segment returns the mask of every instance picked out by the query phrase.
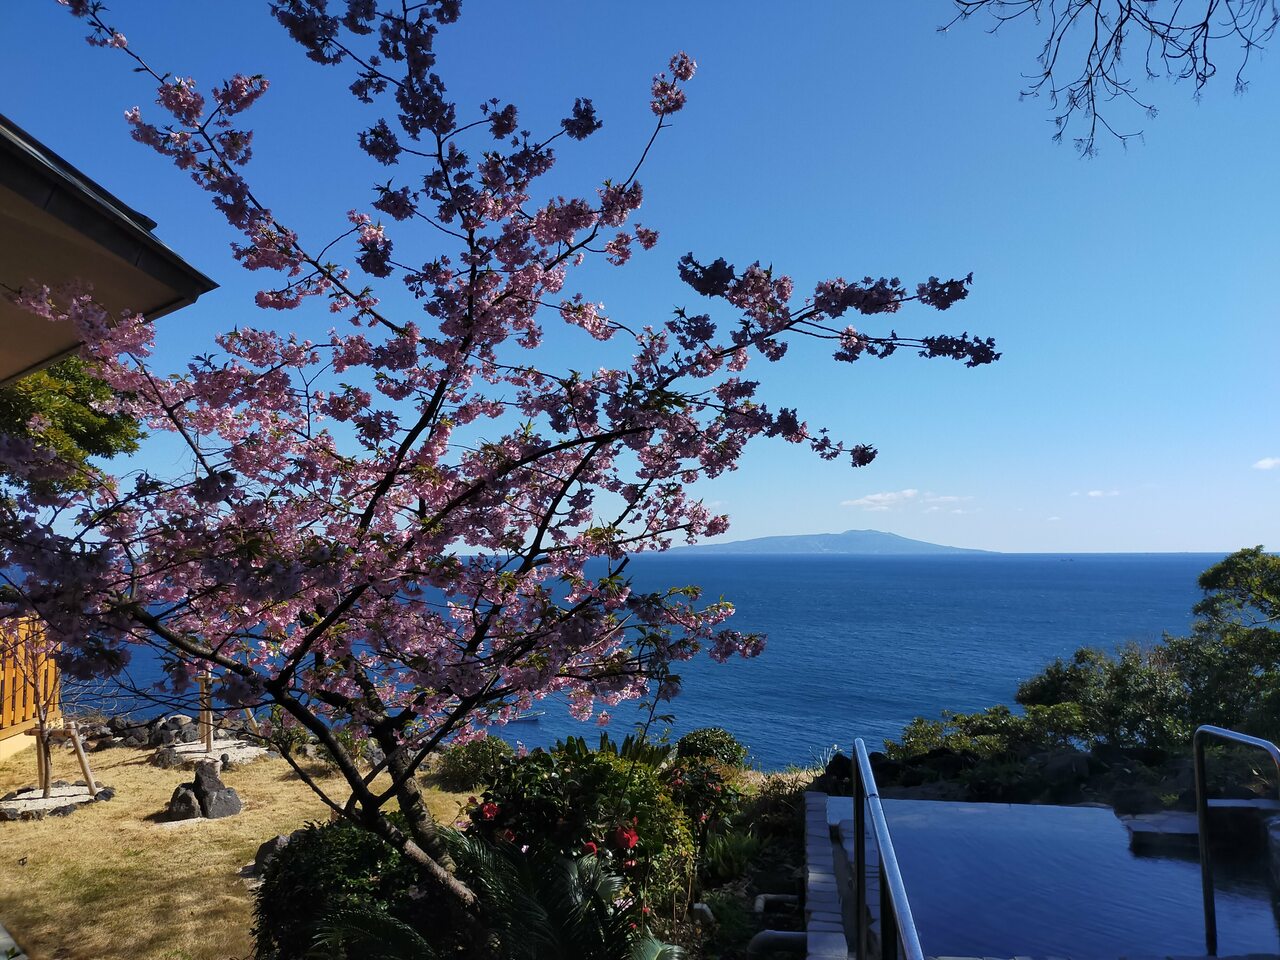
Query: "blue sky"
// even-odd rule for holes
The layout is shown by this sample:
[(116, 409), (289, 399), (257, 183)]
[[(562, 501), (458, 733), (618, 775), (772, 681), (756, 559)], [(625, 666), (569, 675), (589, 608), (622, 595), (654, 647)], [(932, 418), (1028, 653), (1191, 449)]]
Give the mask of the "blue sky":
[[(1049, 106), (1018, 96), (1037, 44), (1025, 30), (990, 36), (976, 23), (937, 33), (950, 8), (944, 0), (815, 2), (792, 6), (720, 2), (623, 4), (470, 2), (443, 38), (441, 72), (463, 106), (494, 96), (518, 103), (524, 124), (550, 128), (576, 95), (593, 97), (607, 125), (591, 142), (562, 151), (555, 188), (590, 193), (601, 179), (627, 171), (648, 130), (647, 80), (677, 48), (700, 61), (687, 108), (665, 134), (641, 178), (647, 193), (640, 220), (661, 230), (662, 243), (624, 269), (585, 274), (585, 291), (627, 322), (658, 322), (696, 297), (674, 277), (680, 254), (771, 262), (807, 288), (825, 277), (976, 275), (971, 298), (946, 314), (910, 309), (893, 319), (899, 332), (973, 332), (996, 337), (1005, 358), (979, 371), (910, 356), (838, 366), (807, 345), (768, 369), (768, 400), (798, 407), (811, 423), (880, 448), (880, 459), (861, 471), (827, 463), (781, 442), (756, 446), (736, 472), (699, 490), (733, 516), (732, 538), (870, 527), (943, 543), (1012, 551), (1223, 551), (1257, 543), (1280, 547), (1280, 378), (1280, 289), (1273, 282), (1280, 256), (1280, 195), (1273, 189), (1280, 83), (1275, 52), (1255, 61), (1249, 93), (1235, 97), (1227, 75), (1196, 102), (1189, 87), (1157, 82), (1146, 91), (1161, 110), (1154, 121), (1117, 109), (1120, 126), (1146, 132), (1127, 147), (1106, 141), (1093, 161), (1052, 143)], [(261, 319), (251, 304), (256, 285), (229, 257), (230, 230), (182, 174), (129, 138), (122, 111), (151, 101), (151, 90), (120, 55), (86, 46), (81, 27), (51, 0), (5, 6), (0, 22), (13, 42), (0, 66), (0, 110), (159, 223), (159, 236), (223, 285), (194, 307), (161, 322), (161, 361), (173, 364), (206, 349), (213, 332)], [(346, 95), (347, 72), (307, 62), (256, 0), (226, 0), (218, 6), (115, 0), (112, 21), (158, 66), (210, 84), (235, 72), (265, 72), (274, 87), (248, 116), (257, 130), (252, 178), (259, 195), (306, 236), (327, 240), (387, 174), (355, 149), (354, 132), (375, 118)], [(331, 318), (321, 310), (284, 316), (290, 326), (324, 331)], [(553, 347), (573, 357), (574, 340)]]

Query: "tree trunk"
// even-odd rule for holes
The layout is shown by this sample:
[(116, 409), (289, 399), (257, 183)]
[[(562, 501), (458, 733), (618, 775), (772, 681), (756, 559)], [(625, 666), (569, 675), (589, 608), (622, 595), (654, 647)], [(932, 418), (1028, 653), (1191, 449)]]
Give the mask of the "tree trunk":
[(424, 801), (420, 787), (405, 755), (405, 751), (388, 738), (388, 742), (381, 745), (388, 759), (388, 769), (393, 777), (403, 780), (396, 794), (399, 809), (405, 817), (412, 837), (430, 857), (450, 874), (456, 874), (456, 866), (440, 835), (439, 826)]

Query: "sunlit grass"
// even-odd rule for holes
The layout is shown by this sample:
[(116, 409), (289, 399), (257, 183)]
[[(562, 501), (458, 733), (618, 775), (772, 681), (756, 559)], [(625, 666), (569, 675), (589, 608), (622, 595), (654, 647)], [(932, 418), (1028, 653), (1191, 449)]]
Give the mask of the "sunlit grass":
[[(223, 960), (251, 955), (252, 893), (239, 873), (264, 839), (294, 830), (308, 820), (329, 820), (328, 810), (282, 761), (263, 760), (228, 771), (223, 779), (241, 795), (245, 809), (238, 817), (166, 825), (156, 819), (178, 784), (190, 779), (191, 772), (160, 770), (145, 763), (149, 751), (118, 748), (91, 755), (97, 780), (118, 790), (115, 800), (85, 806), (69, 817), (0, 824), (0, 920), (34, 960), (80, 960), (118, 958), (134, 960)], [(35, 754), (29, 750), (0, 764), (0, 794), (35, 781)], [(431, 789), (426, 795), (433, 812), (446, 823), (454, 822), (466, 796)], [(80, 776), (70, 753), (55, 755), (55, 777), (72, 780)], [(323, 782), (337, 793), (339, 780), (316, 769)]]

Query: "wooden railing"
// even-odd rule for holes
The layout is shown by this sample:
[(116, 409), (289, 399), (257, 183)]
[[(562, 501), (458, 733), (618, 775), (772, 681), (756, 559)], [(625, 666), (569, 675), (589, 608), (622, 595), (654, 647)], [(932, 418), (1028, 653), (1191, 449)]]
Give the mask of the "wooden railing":
[(0, 621), (0, 693), (0, 740), (24, 733), (37, 725), (40, 706), (48, 706), (50, 719), (56, 718), (59, 712), (59, 675), (56, 663), (49, 657), (34, 650), (41, 637), (40, 623), (33, 619)]

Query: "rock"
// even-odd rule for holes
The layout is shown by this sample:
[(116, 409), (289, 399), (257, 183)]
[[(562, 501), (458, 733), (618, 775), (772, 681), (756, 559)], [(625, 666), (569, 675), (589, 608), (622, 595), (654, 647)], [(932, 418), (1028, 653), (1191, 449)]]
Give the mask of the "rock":
[(12, 808), (0, 808), (0, 822), (16, 821), (22, 818), (19, 810)]
[(200, 732), (198, 724), (192, 724), (181, 727), (176, 733), (177, 741), (183, 743), (192, 743), (200, 740)]
[(261, 844), (255, 855), (252, 873), (261, 876), (276, 857), (290, 842), (290, 836), (278, 835)]
[(242, 809), (242, 804), (235, 790), (225, 786), (219, 776), (219, 762), (211, 760), (201, 760), (196, 763), (195, 779), (191, 787), (197, 799), (204, 816), (210, 819), (215, 819), (238, 814)]
[(231, 788), (224, 788), (201, 798), (201, 808), (206, 818), (216, 819), (239, 814), (243, 809), (241, 801), (236, 791)]
[(194, 719), (189, 716), (181, 714), (174, 714), (164, 721), (165, 728), (172, 730), (176, 730), (195, 723)]
[(98, 740), (92, 745), (91, 750), (97, 752), (123, 745), (124, 741), (119, 737), (112, 736)]
[(386, 759), (384, 751), (376, 744), (372, 742), (367, 742), (364, 746), (363, 752), (365, 760), (370, 764), (374, 766), (382, 764)]
[(174, 820), (195, 819), (202, 815), (201, 806), (194, 792), (190, 789), (190, 785), (179, 785), (168, 804), (168, 811), (170, 818)]
[(934, 771), (940, 778), (949, 779), (956, 777), (964, 770), (973, 766), (975, 761), (972, 755), (959, 752), (943, 747), (939, 747), (909, 761), (913, 766), (922, 765)]
[(206, 759), (197, 761), (195, 765), (195, 776), (193, 788), (197, 795), (213, 793), (226, 787), (219, 777), (220, 765), (218, 761)]
[(902, 772), (903, 764), (899, 761), (890, 758), (882, 752), (877, 751), (869, 754), (869, 759), (873, 774), (878, 784), (895, 783)]
[(1088, 779), (1090, 772), (1089, 755), (1077, 750), (1071, 749), (1056, 752), (1050, 755), (1044, 760), (1042, 770), (1043, 777), (1052, 785), (1061, 785), (1078, 783)]
[(148, 745), (148, 739), (132, 735), (124, 738), (122, 742), (123, 746), (133, 748), (141, 748)]
[(97, 801), (106, 802), (114, 799), (116, 792), (114, 788), (108, 787), (102, 787), (97, 793), (95, 798)]
[(264, 757), (270, 760), (278, 760), (282, 759), (281, 753), (273, 749), (270, 749), (265, 752)]
[(853, 780), (853, 761), (842, 753), (835, 753), (827, 762), (827, 766), (823, 773), (837, 780)]
[(152, 737), (152, 745), (160, 747), (168, 747), (179, 741), (177, 735), (174, 731), (161, 728)]
[(7, 802), (17, 799), (19, 792), (17, 791), (11, 791), (0, 798), (0, 803)]
[(1112, 806), (1117, 814), (1138, 814), (1159, 812), (1163, 809), (1163, 805), (1159, 797), (1149, 788), (1138, 786), (1119, 788), (1112, 794)]
[(79, 805), (77, 804), (66, 805), (55, 807), (46, 811), (46, 816), (59, 817), (64, 817), (74, 813)]
[(174, 769), (182, 767), (184, 762), (180, 754), (171, 746), (165, 746), (160, 748), (150, 757), (149, 762), (153, 765), (163, 769)]

